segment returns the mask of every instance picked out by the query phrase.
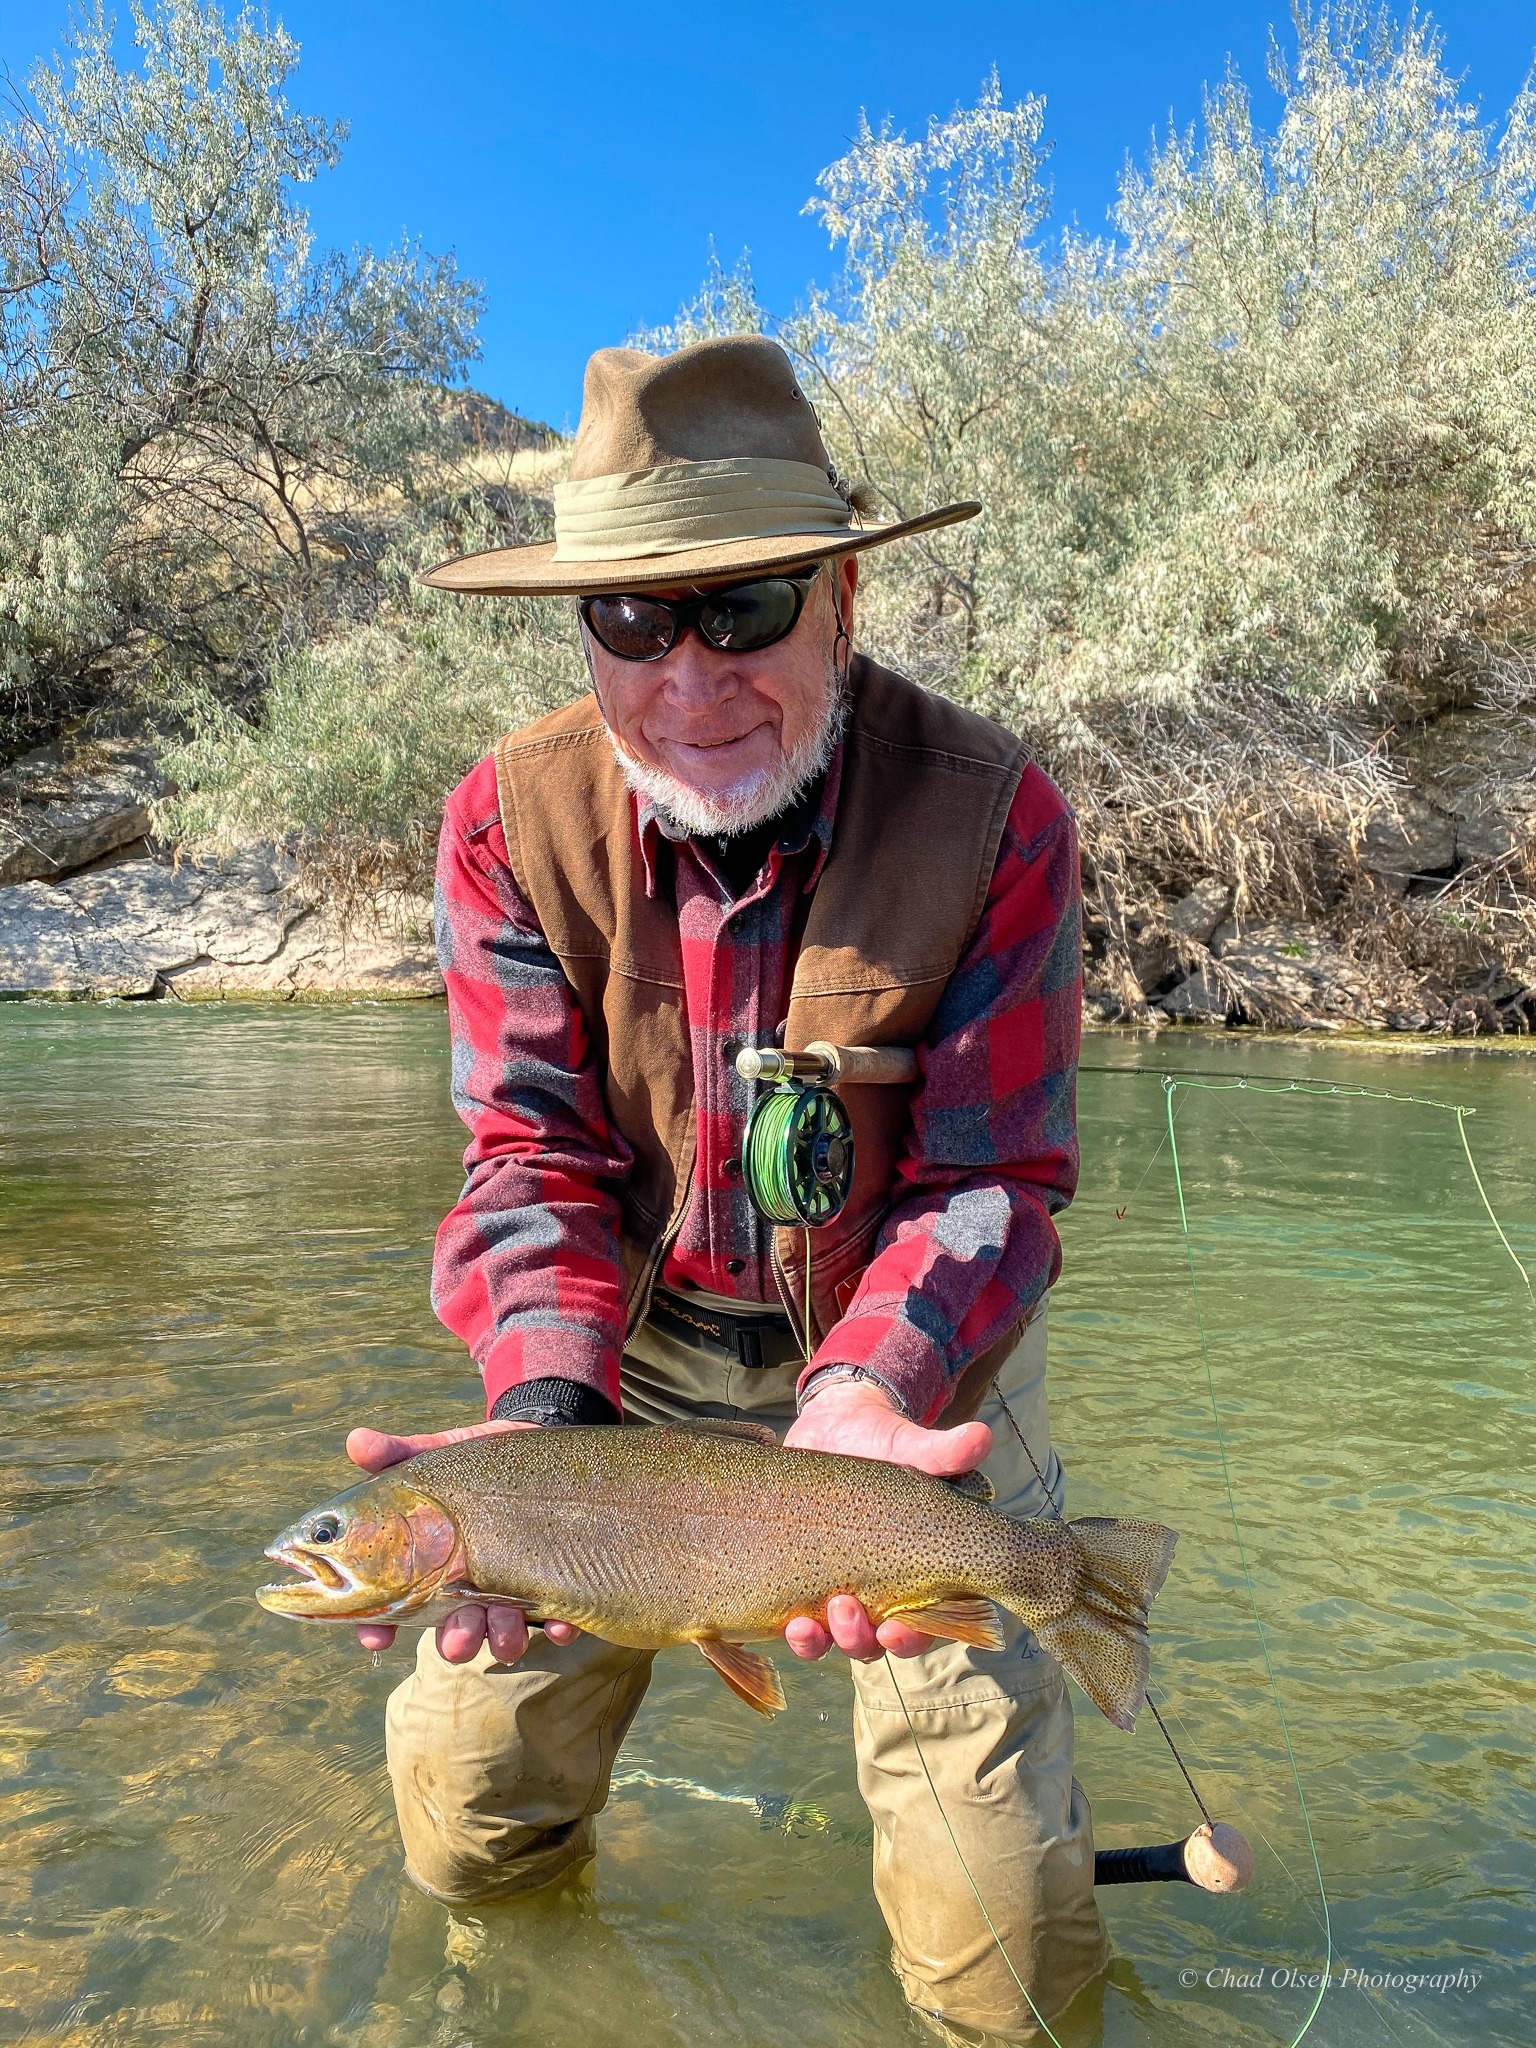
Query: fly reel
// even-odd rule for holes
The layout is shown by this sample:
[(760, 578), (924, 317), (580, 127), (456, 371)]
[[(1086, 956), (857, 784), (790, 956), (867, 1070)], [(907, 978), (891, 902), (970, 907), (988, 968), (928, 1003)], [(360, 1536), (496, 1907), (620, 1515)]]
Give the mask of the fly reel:
[(906, 1048), (838, 1047), (817, 1042), (798, 1054), (771, 1048), (746, 1048), (737, 1055), (736, 1068), (743, 1079), (775, 1083), (754, 1105), (747, 1127), (742, 1159), (744, 1183), (755, 1210), (767, 1220), (780, 1226), (814, 1228), (830, 1223), (845, 1206), (853, 1185), (855, 1158), (852, 1124), (846, 1106), (832, 1085), (833, 1081), (903, 1083), (916, 1078), (916, 1057)]
[(836, 1092), (824, 1084), (787, 1080), (759, 1097), (749, 1119), (743, 1150), (743, 1180), (754, 1207), (765, 1220), (783, 1226), (819, 1227), (832, 1221), (844, 1207), (853, 1184), (854, 1142), (848, 1111)]

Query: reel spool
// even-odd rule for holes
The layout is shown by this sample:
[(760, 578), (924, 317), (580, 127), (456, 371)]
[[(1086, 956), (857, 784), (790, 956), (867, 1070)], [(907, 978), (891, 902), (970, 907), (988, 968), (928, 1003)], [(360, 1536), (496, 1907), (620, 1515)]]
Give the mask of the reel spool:
[(853, 1185), (854, 1147), (851, 1122), (841, 1098), (826, 1084), (787, 1080), (758, 1098), (748, 1122), (742, 1157), (744, 1183), (755, 1210), (768, 1221), (783, 1226), (818, 1227), (831, 1222), (843, 1209)]

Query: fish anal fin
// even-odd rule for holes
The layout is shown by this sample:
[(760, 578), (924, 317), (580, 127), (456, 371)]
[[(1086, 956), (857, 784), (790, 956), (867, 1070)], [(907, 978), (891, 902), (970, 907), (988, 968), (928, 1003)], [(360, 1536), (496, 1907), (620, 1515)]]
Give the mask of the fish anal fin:
[(761, 1714), (771, 1716), (784, 1708), (786, 1700), (777, 1671), (768, 1659), (740, 1644), (713, 1637), (695, 1638), (699, 1650), (734, 1693)]
[(889, 1610), (884, 1618), (894, 1618), (926, 1634), (960, 1642), (976, 1648), (992, 1651), (1002, 1650), (1006, 1644), (991, 1600), (957, 1595), (929, 1603), (921, 1607), (905, 1607)]
[(778, 1448), (779, 1439), (775, 1431), (768, 1425), (743, 1419), (704, 1417), (694, 1417), (669, 1421), (653, 1426), (673, 1431), (716, 1436), (754, 1443), (770, 1448)]

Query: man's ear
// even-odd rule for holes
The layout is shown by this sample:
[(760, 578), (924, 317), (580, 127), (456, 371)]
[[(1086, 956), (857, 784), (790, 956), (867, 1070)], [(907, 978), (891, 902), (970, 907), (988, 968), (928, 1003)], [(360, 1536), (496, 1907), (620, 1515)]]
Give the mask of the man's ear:
[(845, 638), (851, 638), (859, 570), (859, 556), (853, 552), (833, 561), (831, 576), (833, 605), (836, 622)]

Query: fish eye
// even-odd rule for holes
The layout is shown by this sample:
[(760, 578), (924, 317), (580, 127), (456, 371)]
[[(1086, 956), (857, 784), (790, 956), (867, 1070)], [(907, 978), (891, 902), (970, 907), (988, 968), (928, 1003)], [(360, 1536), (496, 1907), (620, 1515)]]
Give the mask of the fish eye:
[(341, 1535), (341, 1524), (339, 1518), (333, 1515), (322, 1515), (312, 1523), (308, 1532), (308, 1541), (319, 1544), (327, 1544), (335, 1541)]

